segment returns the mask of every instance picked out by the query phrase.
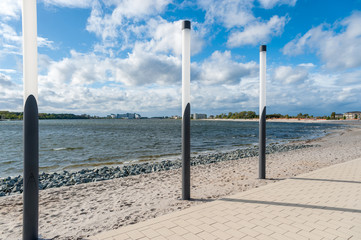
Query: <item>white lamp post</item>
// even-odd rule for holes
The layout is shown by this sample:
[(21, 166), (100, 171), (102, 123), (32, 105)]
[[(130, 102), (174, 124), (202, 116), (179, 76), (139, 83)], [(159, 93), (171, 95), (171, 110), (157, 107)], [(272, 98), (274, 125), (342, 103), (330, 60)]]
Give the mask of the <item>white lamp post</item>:
[(266, 158), (265, 154), (266, 150), (266, 45), (261, 45), (260, 48), (260, 92), (259, 115), (259, 178), (261, 179), (265, 179), (266, 165)]
[(191, 22), (187, 20), (182, 22), (182, 200), (190, 200), (190, 42)]

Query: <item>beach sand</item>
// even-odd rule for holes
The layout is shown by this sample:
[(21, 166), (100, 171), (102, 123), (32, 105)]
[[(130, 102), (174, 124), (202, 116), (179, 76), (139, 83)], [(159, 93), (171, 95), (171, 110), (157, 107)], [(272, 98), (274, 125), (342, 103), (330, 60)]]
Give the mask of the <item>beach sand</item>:
[[(258, 157), (247, 158), (204, 165), (195, 166), (191, 168), (191, 201), (181, 201), (181, 169), (134, 176), (99, 182), (44, 190), (40, 191), (39, 222), (39, 234), (46, 239), (80, 239), (106, 231), (142, 221), (205, 202), (243, 191), (338, 163), (361, 157), (361, 128), (355, 127), (341, 130), (319, 139), (305, 142), (321, 146), (267, 155), (267, 180), (258, 180)], [(22, 195), (12, 195), (0, 198), (0, 239), (20, 239), (22, 230)]]

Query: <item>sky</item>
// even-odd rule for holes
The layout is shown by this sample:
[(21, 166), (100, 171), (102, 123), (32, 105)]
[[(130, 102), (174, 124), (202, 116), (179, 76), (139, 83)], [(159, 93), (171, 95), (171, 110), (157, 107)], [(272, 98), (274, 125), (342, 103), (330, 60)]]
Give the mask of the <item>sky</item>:
[[(166, 0), (37, 0), (38, 28), (38, 52), (39, 112), (86, 114), (105, 116), (112, 113), (136, 112), (144, 116), (164, 116), (181, 115), (181, 21), (190, 20), (192, 25), (191, 38), (191, 113), (217, 114), (230, 112), (253, 111), (258, 113), (259, 95), (259, 45), (267, 44), (267, 112), (296, 115), (300, 112), (318, 116), (329, 115), (333, 112), (361, 111), (361, 0), (198, 0), (188, 1)], [(0, 110), (22, 111), (23, 101), (21, 0), (0, 0)]]

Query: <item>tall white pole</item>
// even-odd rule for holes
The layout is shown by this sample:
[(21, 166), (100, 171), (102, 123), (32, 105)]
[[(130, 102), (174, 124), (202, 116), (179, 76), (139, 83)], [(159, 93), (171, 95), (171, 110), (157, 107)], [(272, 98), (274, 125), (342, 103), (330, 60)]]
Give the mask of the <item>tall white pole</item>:
[(261, 45), (260, 48), (260, 91), (259, 114), (259, 178), (261, 179), (265, 179), (266, 175), (266, 154), (265, 156), (266, 148), (266, 45)]
[(190, 200), (190, 40), (191, 22), (187, 20), (182, 22), (182, 200)]
[(39, 164), (39, 141), (38, 118), (38, 107), (37, 103), (38, 95), (37, 48), (37, 17), (36, 0), (23, 0), (22, 11), (23, 50), (23, 66), (24, 88), (24, 113), (23, 117), (24, 121), (24, 152), (23, 201), (23, 239), (38, 239), (38, 204), (39, 200), (38, 195), (39, 176), (38, 172)]
[(30, 95), (34, 96), (37, 101), (38, 97), (38, 75), (37, 52), (37, 17), (36, 0), (23, 0), (22, 24), (23, 38), (23, 66), (24, 88), (24, 104)]

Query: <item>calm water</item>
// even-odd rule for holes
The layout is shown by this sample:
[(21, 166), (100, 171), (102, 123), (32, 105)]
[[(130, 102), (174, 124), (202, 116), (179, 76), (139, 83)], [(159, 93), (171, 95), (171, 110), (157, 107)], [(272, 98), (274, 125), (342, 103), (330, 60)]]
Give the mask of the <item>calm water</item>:
[[(171, 159), (180, 157), (181, 151), (181, 120), (41, 120), (39, 125), (40, 131), (40, 171), (51, 172), (63, 170), (72, 170), (107, 165), (117, 165), (134, 161), (149, 161), (163, 159)], [(202, 153), (212, 151), (225, 151), (257, 144), (258, 140), (258, 122), (198, 121), (191, 121), (192, 153)], [(21, 121), (7, 122), (0, 122), (0, 177), (22, 175), (23, 163), (23, 126)], [(287, 142), (302, 139), (309, 139), (324, 135), (332, 129), (340, 128), (342, 126), (329, 124), (291, 123), (267, 123), (267, 142)]]

